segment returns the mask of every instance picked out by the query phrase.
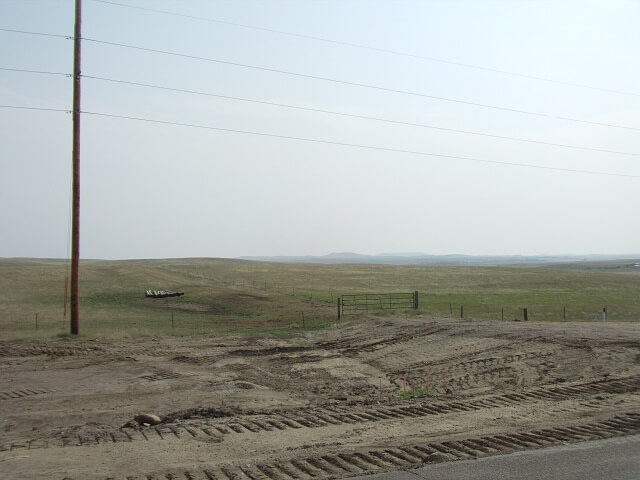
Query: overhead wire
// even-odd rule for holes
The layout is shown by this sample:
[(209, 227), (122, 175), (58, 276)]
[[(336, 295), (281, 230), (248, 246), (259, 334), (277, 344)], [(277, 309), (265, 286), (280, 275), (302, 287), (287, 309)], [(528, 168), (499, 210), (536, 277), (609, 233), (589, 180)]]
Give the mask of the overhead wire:
[(239, 23), (163, 10), (126, 4), (107, 0), (91, 0), (97, 3), (105, 4), (185, 18), (215, 23), (242, 28), (317, 41), (387, 54), (417, 59), (484, 71), (556, 84), (578, 88), (587, 89), (621, 95), (640, 97), (640, 93), (576, 83), (534, 75), (461, 62), (428, 56), (415, 54), (356, 43), (343, 41), (310, 35)]
[[(339, 146), (387, 152), (467, 161), (481, 163), (516, 167), (584, 174), (614, 177), (635, 178), (640, 178), (640, 175), (627, 174), (610, 172), (547, 166), (517, 162), (512, 162), (436, 153), (376, 146), (320, 139), (277, 134), (211, 126), (130, 116), (83, 110), (80, 114), (102, 117), (181, 127), (233, 133), (313, 143)], [(64, 109), (11, 105), (0, 105), (1, 108), (19, 109), (71, 113), (70, 109)]]
[[(326, 140), (267, 133), (203, 125), (146, 118), (82, 110), (81, 114), (157, 124), (235, 133), (274, 138), (357, 148), (397, 153), (453, 159), (502, 165), (577, 173), (618, 177), (640, 178), (640, 175), (622, 174), (618, 173), (545, 166), (512, 162), (482, 159), (477, 158), (434, 153), (400, 149)], [(72, 113), (67, 109), (62, 109), (9, 105), (0, 105), (0, 108), (20, 109)]]
[(72, 110), (68, 109), (51, 108), (41, 107), (22, 106), (10, 105), (0, 105), (0, 108), (15, 109), (31, 110), (38, 111), (46, 111), (59, 112), (72, 113)]
[[(481, 159), (476, 158), (373, 146), (334, 141), (273, 134), (167, 121), (95, 112), (81, 112), (90, 115), (162, 124), (245, 134), (300, 141), (311, 142), (400, 153), (462, 160), (512, 166), (588, 174), (635, 178), (640, 178), (638, 175), (623, 174), (529, 164)], [(423, 97), (512, 112), (566, 120), (595, 125), (634, 130), (640, 130), (639, 128), (583, 120), (484, 104), (377, 86), (287, 71), (185, 54), (87, 38), (82, 39), (97, 43), (198, 60), (209, 61), (223, 64), (339, 83), (355, 86)], [(551, 142), (545, 142), (452, 129), (370, 117), (288, 105), (223, 96), (154, 85), (108, 79), (101, 77), (84, 76), (95, 79), (184, 92), (216, 96), (238, 100), (270, 104), (282, 107), (294, 108), (379, 121), (384, 121), (428, 128), (436, 128), (476, 135), (483, 135), (512, 140), (551, 144)], [(71, 112), (67, 109), (61, 109), (8, 105), (0, 105), (0, 108), (7, 108), (61, 112)], [(73, 38), (68, 36), (38, 32), (0, 28), (0, 31), (64, 38)], [(71, 76), (66, 73), (23, 69), (3, 68), (1, 70), (34, 73)], [(618, 154), (637, 155), (633, 153), (612, 151), (560, 144), (552, 144), (560, 147), (586, 149)]]
[(56, 75), (69, 77), (73, 77), (73, 74), (69, 73), (57, 72), (46, 71), (36, 70), (23, 69), (3, 67), (0, 67), (0, 70), (4, 71), (8, 71), (24, 73), (44, 74), (51, 75)]
[[(369, 89), (425, 98), (440, 101), (520, 114), (596, 126), (636, 131), (640, 131), (640, 127), (592, 121), (570, 117), (507, 107), (440, 96), (386, 87), (316, 75), (307, 74), (260, 66), (228, 61), (206, 57), (121, 43), (83, 37), (83, 41), (153, 53), (221, 64), (238, 67), (263, 71), (302, 78), (311, 79)], [(73, 37), (0, 28), (0, 31), (16, 32), (25, 34), (42, 35), (47, 35), (72, 39)]]
[(507, 136), (474, 131), (457, 129), (440, 126), (362, 115), (348, 113), (322, 109), (299, 106), (281, 103), (265, 101), (192, 90), (138, 82), (129, 81), (83, 74), (83, 78), (115, 83), (189, 94), (197, 95), (278, 107), (346, 117), (387, 123), (399, 125), (431, 129), (469, 135), (481, 136), (491, 138), (551, 146), (556, 147), (620, 155), (640, 157), (640, 153), (628, 152), (575, 145), (550, 142), (539, 140)]
[(154, 53), (216, 63), (243, 68), (251, 69), (316, 80), (394, 93), (419, 97), (465, 105), (533, 116), (556, 119), (606, 127), (639, 131), (640, 128), (622, 125), (591, 121), (525, 110), (457, 99), (391, 88), (356, 82), (315, 75), (301, 73), (260, 66), (222, 60), (199, 56), (120, 43), (88, 38), (83, 38), (84, 41)]
[[(540, 140), (487, 133), (412, 122), (334, 111), (259, 100), (225, 95), (153, 84), (144, 83), (83, 74), (82, 77), (87, 79), (162, 90), (231, 100), (305, 111), (340, 116), (414, 127), (431, 129), (469, 135), (535, 144), (551, 146), (555, 147), (629, 156), (640, 156), (640, 153), (620, 151), (600, 148), (551, 142)], [(72, 77), (70, 73), (56, 72), (0, 67), (0, 70)]]
[(57, 34), (46, 33), (21, 30), (16, 29), (0, 28), (0, 32), (1, 31), (12, 33), (16, 33), (32, 35), (41, 36), (54, 37), (68, 39), (73, 39), (73, 36)]
[(166, 125), (233, 133), (290, 140), (371, 150), (414, 155), (443, 158), (499, 165), (566, 172), (617, 177), (640, 178), (640, 175), (625, 174), (609, 172), (565, 168), (514, 162), (483, 159), (478, 158), (409, 150), (367, 145), (321, 139), (317, 139), (244, 130), (219, 127), (146, 118), (90, 111), (82, 111), (81, 114), (103, 117)]

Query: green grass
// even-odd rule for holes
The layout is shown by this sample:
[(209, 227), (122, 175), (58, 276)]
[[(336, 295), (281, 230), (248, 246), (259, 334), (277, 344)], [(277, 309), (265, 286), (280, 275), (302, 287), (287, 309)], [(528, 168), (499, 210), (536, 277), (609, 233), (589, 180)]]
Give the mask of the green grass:
[(401, 400), (409, 400), (414, 398), (418, 398), (433, 397), (437, 396), (437, 392), (434, 390), (429, 390), (421, 388), (417, 388), (402, 392), (399, 396)]
[[(640, 321), (640, 269), (621, 264), (603, 263), (581, 263), (563, 266), (455, 267), (429, 266), (334, 265), (287, 264), (212, 259), (177, 259), (171, 260), (103, 261), (82, 261), (80, 276), (81, 334), (95, 337), (133, 337), (141, 335), (192, 335), (197, 334), (286, 335), (292, 332), (330, 328), (337, 322), (337, 297), (345, 293), (420, 292), (419, 310), (369, 311), (370, 315), (426, 315), (459, 317), (462, 304), (465, 318), (489, 319), (504, 320), (522, 319), (525, 307), (532, 321), (563, 321), (565, 310), (567, 321), (591, 321), (607, 304), (610, 321)], [(58, 260), (0, 259), (0, 338), (52, 337), (69, 330), (68, 319), (63, 318), (64, 277), (69, 264)], [(144, 296), (145, 289), (183, 290), (186, 296), (164, 299), (149, 299)], [(343, 317), (343, 321), (362, 321), (369, 317), (367, 312)]]

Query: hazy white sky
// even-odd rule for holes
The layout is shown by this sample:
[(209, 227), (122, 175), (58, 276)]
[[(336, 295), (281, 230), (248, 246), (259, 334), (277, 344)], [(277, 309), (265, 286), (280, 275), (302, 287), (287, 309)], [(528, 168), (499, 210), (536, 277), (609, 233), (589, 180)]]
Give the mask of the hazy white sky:
[[(85, 114), (82, 121), (82, 189), (81, 254), (83, 258), (234, 257), (244, 255), (320, 255), (335, 251), (491, 254), (640, 253), (640, 1), (331, 0), (115, 0), (111, 2), (83, 0), (83, 75), (493, 135), (622, 152), (628, 155), (558, 147), (310, 111), (83, 78), (83, 111), (382, 148), (374, 149), (160, 124)], [(71, 117), (68, 113), (0, 108), (0, 256), (68, 257), (70, 223)], [(0, 31), (0, 68), (71, 73), (73, 43), (69, 39)], [(65, 76), (0, 70), (0, 105), (71, 109), (73, 80)], [(0, 28), (72, 36), (74, 0), (0, 0)], [(215, 60), (343, 81), (347, 84), (210, 61)], [(612, 90), (597, 90), (496, 72), (492, 69)], [(430, 96), (548, 115), (541, 116), (434, 99)], [(518, 166), (514, 164), (600, 172), (627, 176), (598, 175)], [(185, 54), (192, 58), (98, 43), (93, 40)], [(501, 164), (391, 151), (398, 150), (495, 161)], [(365, 49), (303, 37), (308, 36), (373, 47)], [(617, 128), (570, 121), (565, 118), (630, 127)], [(479, 66), (483, 69), (430, 60), (423, 57)], [(392, 50), (408, 55), (392, 55), (374, 49)], [(170, 15), (130, 6), (178, 13)], [(266, 29), (304, 35), (284, 35)]]

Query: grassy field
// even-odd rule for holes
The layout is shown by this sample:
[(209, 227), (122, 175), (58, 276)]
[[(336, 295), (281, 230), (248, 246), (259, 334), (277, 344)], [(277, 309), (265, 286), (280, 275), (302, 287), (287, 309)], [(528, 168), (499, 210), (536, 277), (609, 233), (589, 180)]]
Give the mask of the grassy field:
[[(83, 260), (80, 273), (81, 335), (92, 337), (126, 337), (142, 335), (184, 335), (205, 333), (268, 334), (286, 334), (292, 330), (327, 328), (337, 323), (337, 298), (345, 293), (420, 292), (419, 310), (376, 311), (369, 314), (458, 316), (463, 305), (465, 318), (522, 320), (524, 307), (528, 309), (530, 321), (593, 321), (606, 304), (610, 321), (640, 321), (640, 269), (628, 263), (587, 263), (547, 266), (472, 267), (284, 264), (215, 259), (174, 259), (168, 260), (102, 261)], [(61, 260), (0, 259), (0, 338), (52, 337), (69, 331), (68, 320), (63, 317), (64, 280), (69, 264)], [(145, 289), (184, 291), (184, 297), (150, 299), (144, 296)], [(364, 319), (367, 315), (359, 314), (345, 319)]]

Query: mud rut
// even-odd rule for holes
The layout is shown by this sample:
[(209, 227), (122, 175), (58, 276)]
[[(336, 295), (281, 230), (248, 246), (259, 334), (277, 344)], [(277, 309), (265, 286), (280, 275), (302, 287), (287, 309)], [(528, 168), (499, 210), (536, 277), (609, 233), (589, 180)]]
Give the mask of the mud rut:
[[(640, 324), (536, 324), (456, 321), (419, 318), (374, 321), (290, 341), (234, 339), (179, 339), (162, 341), (72, 344), (61, 342), (0, 343), (0, 361), (5, 371), (19, 375), (46, 366), (48, 375), (67, 371), (111, 372), (113, 387), (82, 423), (76, 411), (71, 421), (47, 412), (99, 396), (99, 392), (40, 381), (0, 392), (0, 412), (8, 419), (0, 446), (0, 460), (29, 455), (31, 464), (19, 466), (25, 478), (51, 470), (50, 456), (67, 457), (72, 464), (63, 478), (275, 480), (339, 478), (576, 442), (640, 433)], [(123, 426), (126, 420), (150, 405), (160, 409), (165, 421), (157, 426)], [(57, 416), (62, 426), (30, 429), (26, 418), (55, 423)], [(116, 456), (126, 459), (100, 470), (91, 463)], [(405, 389), (421, 389), (419, 398), (400, 399)], [(116, 410), (124, 397), (132, 401), (125, 409)]]

